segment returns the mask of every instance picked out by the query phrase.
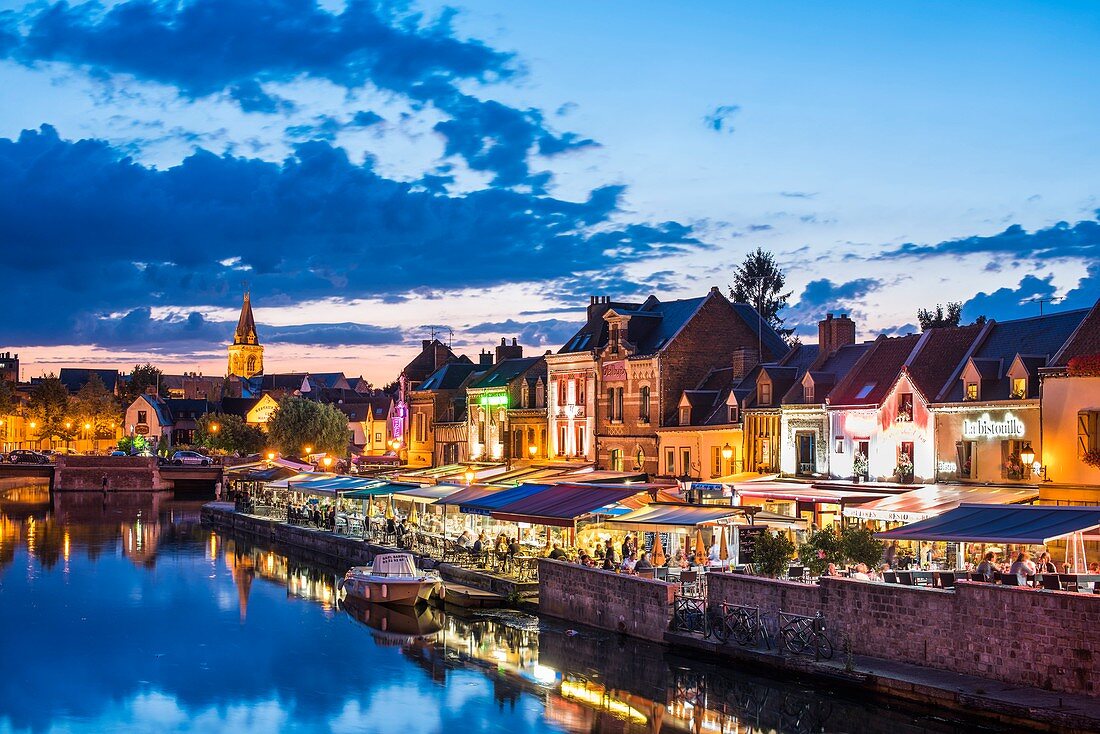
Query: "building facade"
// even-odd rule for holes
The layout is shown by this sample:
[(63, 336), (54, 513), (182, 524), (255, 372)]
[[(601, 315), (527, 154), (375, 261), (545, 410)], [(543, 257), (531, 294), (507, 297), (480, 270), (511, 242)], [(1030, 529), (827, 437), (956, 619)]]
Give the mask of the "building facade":
[(498, 348), (498, 360), (492, 368), (470, 383), (467, 389), (467, 435), (470, 458), (476, 460), (509, 462), (530, 458), (529, 447), (534, 445), (536, 456), (545, 456), (547, 416), (546, 405), (546, 363), (543, 357), (507, 357), (515, 351)]
[(245, 291), (242, 307), (232, 344), (228, 348), (228, 376), (248, 381), (264, 373), (263, 357), (264, 348), (259, 342), (249, 292)]
[[(454, 361), (442, 366), (409, 392), (410, 428), (408, 435), (408, 462), (409, 466), (424, 467), (455, 463), (468, 457), (464, 419), (466, 415), (466, 388), (470, 382), (482, 375), (491, 365), (482, 366), (466, 361)], [(457, 435), (454, 426), (462, 426)], [(440, 424), (448, 427), (437, 431)], [(437, 436), (440, 440), (437, 448)]]

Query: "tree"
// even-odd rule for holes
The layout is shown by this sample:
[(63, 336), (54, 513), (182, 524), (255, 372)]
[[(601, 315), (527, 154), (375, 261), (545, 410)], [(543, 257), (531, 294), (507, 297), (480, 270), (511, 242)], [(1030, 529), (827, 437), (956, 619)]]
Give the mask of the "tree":
[(249, 425), (239, 416), (232, 414), (206, 414), (200, 420), (196, 443), (208, 449), (229, 453), (252, 454), (260, 452), (267, 441), (267, 436), (259, 427)]
[(28, 436), (33, 436), (36, 442), (45, 439), (61, 438), (66, 440), (73, 435), (72, 426), (66, 427), (66, 416), (69, 406), (69, 393), (56, 375), (52, 373), (37, 383), (31, 393), (28, 409), (30, 420), (28, 424)]
[(784, 574), (787, 570), (790, 559), (794, 557), (795, 549), (794, 543), (782, 532), (774, 534), (770, 531), (760, 532), (756, 539), (753, 558), (760, 572), (764, 575), (774, 578)]
[(922, 332), (932, 328), (955, 327), (960, 325), (962, 304), (958, 302), (948, 302), (946, 308), (941, 304), (937, 304), (934, 310), (918, 309), (917, 316)]
[(731, 299), (736, 302), (747, 303), (755, 307), (765, 321), (787, 340), (793, 333), (793, 329), (783, 327), (784, 320), (777, 314), (786, 307), (791, 292), (782, 293), (785, 283), (785, 276), (776, 263), (772, 254), (758, 247), (754, 252), (749, 253), (734, 274), (734, 282), (730, 289)]
[(14, 391), (10, 383), (0, 379), (0, 418), (5, 418), (15, 413), (17, 408), (17, 403)]
[(349, 437), (348, 421), (346, 415), (333, 405), (312, 401), (301, 397), (289, 396), (280, 400), (268, 423), (268, 434), (271, 444), (285, 455), (300, 456), (305, 446), (312, 447), (314, 451), (344, 456), (347, 452)]
[(142, 365), (135, 365), (130, 375), (126, 390), (127, 403), (131, 402), (144, 393), (151, 387), (156, 388), (155, 392), (163, 397), (167, 393), (161, 382), (162, 372), (159, 368), (149, 363)]
[(78, 428), (85, 427), (96, 442), (98, 448), (99, 439), (113, 437), (114, 427), (120, 420), (121, 407), (113, 394), (107, 390), (98, 373), (92, 372), (88, 380), (73, 399), (71, 409), (79, 420)]
[(843, 549), (844, 556), (854, 563), (864, 563), (870, 568), (875, 568), (882, 559), (885, 547), (884, 543), (876, 539), (872, 531), (865, 527), (846, 526), (841, 530), (840, 538)]
[(800, 546), (798, 555), (801, 563), (807, 567), (812, 576), (821, 576), (826, 569), (829, 563), (841, 564), (846, 558), (842, 539), (833, 526), (829, 526), (811, 534), (805, 543)]

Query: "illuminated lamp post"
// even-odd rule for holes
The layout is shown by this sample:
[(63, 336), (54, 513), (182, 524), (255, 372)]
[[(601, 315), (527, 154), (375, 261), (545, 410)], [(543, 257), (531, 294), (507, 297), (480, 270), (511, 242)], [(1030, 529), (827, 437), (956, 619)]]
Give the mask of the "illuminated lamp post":
[[(29, 428), (33, 431), (35, 431), (37, 427), (37, 423), (33, 420), (29, 422)], [(37, 441), (34, 442), (37, 443)]]
[(728, 469), (728, 473), (732, 474), (732, 468), (731, 461), (733, 454), (733, 449), (727, 441), (721, 449), (721, 455), (723, 459), (727, 464)]
[(267, 453), (267, 457), (268, 461), (274, 461), (276, 455), (274, 452), (270, 451)]
[(535, 458), (538, 451), (537, 446), (533, 444), (531, 444), (528, 449), (530, 455), (533, 461), (534, 457)]

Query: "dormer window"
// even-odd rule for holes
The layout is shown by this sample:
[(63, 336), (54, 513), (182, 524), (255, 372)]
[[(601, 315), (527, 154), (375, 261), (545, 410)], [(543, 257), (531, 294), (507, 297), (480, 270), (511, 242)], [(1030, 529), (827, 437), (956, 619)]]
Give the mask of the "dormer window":
[(913, 422), (913, 397), (912, 393), (900, 393), (898, 396), (898, 401), (897, 422)]
[(772, 401), (772, 386), (770, 382), (761, 382), (758, 386), (758, 401), (762, 406), (770, 405)]
[(808, 403), (814, 402), (814, 387), (812, 383), (808, 383), (804, 385), (804, 400)]
[(979, 386), (979, 382), (967, 382), (965, 385), (965, 400), (972, 401), (978, 400), (980, 396)]
[(733, 424), (738, 422), (738, 409), (736, 405), (727, 405), (728, 415), (728, 423)]
[(1014, 378), (1012, 381), (1012, 391), (1011, 395), (1012, 399), (1025, 399), (1027, 396), (1027, 378)]
[(620, 350), (620, 329), (618, 324), (613, 324), (610, 326), (609, 341), (609, 352), (612, 354), (618, 354)]
[(690, 425), (691, 419), (691, 410), (690, 406), (680, 406), (680, 416), (679, 423), (681, 426), (685, 426)]

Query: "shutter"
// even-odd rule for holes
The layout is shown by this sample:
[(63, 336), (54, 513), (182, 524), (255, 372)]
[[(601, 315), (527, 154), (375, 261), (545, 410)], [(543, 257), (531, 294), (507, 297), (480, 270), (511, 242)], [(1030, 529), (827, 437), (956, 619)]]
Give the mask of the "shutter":
[(1095, 427), (1094, 413), (1086, 411), (1082, 411), (1078, 413), (1077, 448), (1077, 455), (1079, 459), (1084, 457), (1085, 453), (1090, 450), (1092, 443), (1092, 433)]
[(1011, 447), (1013, 442), (1008, 440), (1003, 440), (1001, 443), (1001, 478), (1005, 479), (1008, 475), (1008, 469), (1007, 471), (1009, 457), (1011, 456)]

